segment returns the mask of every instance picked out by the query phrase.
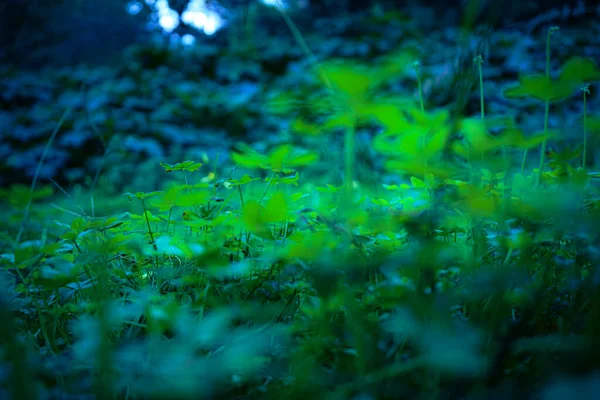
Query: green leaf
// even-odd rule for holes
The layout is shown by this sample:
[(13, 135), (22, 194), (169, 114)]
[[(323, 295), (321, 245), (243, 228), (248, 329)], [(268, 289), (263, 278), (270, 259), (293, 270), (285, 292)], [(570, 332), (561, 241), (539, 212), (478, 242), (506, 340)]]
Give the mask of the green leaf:
[(521, 149), (528, 149), (533, 148), (538, 146), (547, 140), (558, 135), (558, 132), (554, 130), (545, 133), (541, 132), (528, 137), (525, 136), (523, 132), (519, 129), (514, 128), (509, 130), (503, 135), (502, 139), (502, 143), (506, 145), (515, 147)]
[(270, 165), (272, 170), (279, 171), (283, 168), (284, 162), (288, 157), (292, 150), (292, 145), (282, 145), (275, 148), (269, 155), (268, 161)]
[(425, 156), (429, 158), (438, 154), (444, 149), (448, 142), (451, 131), (450, 126), (446, 126), (439, 129), (431, 137), (426, 139), (425, 148), (423, 152)]
[(177, 171), (181, 171), (194, 172), (200, 168), (203, 164), (188, 160), (183, 162), (179, 163), (173, 165), (162, 162), (159, 164), (168, 172)]
[(138, 215), (132, 214), (131, 217), (133, 219), (137, 219), (137, 217), (139, 217), (139, 219), (143, 219), (144, 221), (157, 222), (163, 221), (163, 218), (159, 216), (155, 215), (153, 215), (150, 211), (146, 211), (144, 215), (136, 216)]
[(269, 161), (268, 157), (260, 154), (253, 149), (249, 146), (243, 143), (237, 145), (241, 152), (233, 152), (231, 156), (233, 161), (237, 164), (249, 168), (263, 168)]
[(327, 187), (317, 187), (316, 190), (320, 192), (329, 193), (334, 193), (338, 192), (341, 188), (336, 187), (330, 184), (327, 184)]
[(565, 83), (570, 83), (575, 87), (579, 86), (587, 82), (597, 81), (600, 80), (600, 71), (594, 61), (590, 59), (581, 57), (571, 57), (564, 65), (559, 80)]
[(292, 200), (295, 202), (299, 201), (299, 200), (310, 196), (309, 195), (308, 193), (301, 192), (297, 192), (292, 195)]
[(243, 176), (238, 180), (234, 179), (230, 179), (225, 182), (224, 185), (228, 188), (232, 186), (239, 186), (247, 184), (259, 179), (260, 178), (252, 178), (250, 175), (246, 174)]
[(411, 183), (412, 183), (413, 187), (418, 188), (426, 188), (426, 185), (424, 181), (416, 177), (412, 176), (410, 179)]
[(162, 210), (167, 210), (173, 207), (192, 207), (205, 204), (210, 196), (210, 193), (206, 191), (198, 191), (190, 192), (184, 191), (184, 187), (174, 187), (163, 193), (161, 197), (156, 201), (152, 203), (155, 206)]
[(287, 115), (295, 110), (300, 106), (300, 102), (294, 97), (287, 93), (279, 93), (269, 98), (266, 103), (266, 107), (269, 112), (276, 115)]
[(381, 206), (390, 206), (390, 204), (388, 200), (381, 198), (372, 198), (371, 201), (373, 204)]
[(585, 169), (584, 169), (580, 167), (576, 169), (578, 170), (573, 171), (570, 177), (570, 180), (573, 185), (578, 188), (583, 189), (588, 184), (590, 177)]
[(553, 80), (549, 79), (544, 75), (532, 75), (520, 78), (520, 82), (518, 86), (505, 90), (504, 95), (509, 98), (530, 97), (545, 101), (547, 100), (552, 102), (562, 100), (572, 95), (577, 88), (574, 86), (573, 82), (562, 80)]
[(238, 182), (240, 186), (251, 182), (256, 179), (253, 178), (249, 175), (246, 174), (240, 178)]
[(587, 116), (586, 120), (585, 125), (587, 129), (591, 133), (600, 133), (600, 115), (596, 116)]
[(260, 218), (261, 211), (261, 207), (258, 202), (254, 200), (250, 200), (245, 203), (243, 208), (242, 215), (242, 219), (247, 229), (253, 232), (263, 231), (264, 227), (262, 225), (261, 216)]
[(285, 199), (281, 192), (277, 192), (270, 198), (265, 207), (265, 210), (263, 216), (262, 221), (267, 223), (280, 222), (286, 220), (287, 216), (287, 207)]
[(410, 76), (413, 72), (412, 65), (415, 59), (419, 58), (419, 53), (414, 49), (404, 47), (400, 49), (395, 50), (385, 55), (380, 62), (381, 66), (378, 70), (378, 72), (383, 72), (383, 74), (391, 77), (394, 76)]
[(323, 129), (328, 130), (339, 128), (344, 128), (348, 129), (353, 127), (355, 123), (355, 117), (350, 113), (341, 113), (336, 115), (335, 115), (328, 119), (323, 125)]
[(290, 130), (295, 133), (310, 136), (318, 136), (322, 131), (322, 127), (318, 125), (309, 123), (301, 118), (296, 118), (290, 125)]
[(384, 133), (389, 134), (400, 134), (407, 131), (413, 125), (409, 122), (399, 106), (395, 104), (389, 104), (378, 104), (368, 105), (364, 107), (361, 114), (364, 116), (371, 116), (377, 120), (385, 129)]
[(445, 179), (450, 177), (457, 173), (457, 171), (455, 167), (449, 164), (440, 163), (432, 164), (428, 164), (426, 169), (424, 159), (415, 158), (407, 160), (390, 160), (385, 163), (385, 168), (389, 170), (397, 172), (402, 171), (408, 174), (412, 174), (421, 175), (427, 172), (432, 172), (440, 179)]
[(272, 184), (284, 184), (298, 186), (299, 173), (298, 175), (297, 171), (294, 175), (290, 176), (280, 177), (281, 176), (276, 176), (272, 178), (265, 178), (265, 181), (269, 181), (269, 179)]
[(306, 166), (314, 163), (319, 160), (318, 154), (313, 152), (310, 152), (302, 154), (293, 157), (288, 160), (286, 164), (287, 166), (292, 167)]
[(251, 168), (257, 168), (270, 169), (275, 172), (290, 172), (289, 167), (305, 166), (313, 163), (318, 160), (318, 155), (312, 152), (300, 154), (292, 155), (293, 147), (289, 144), (285, 144), (277, 147), (270, 152), (268, 156), (262, 156), (246, 145), (239, 145), (245, 151), (242, 153), (233, 153), (232, 156), (233, 161), (240, 165)]
[(75, 232), (80, 233), (86, 229), (87, 229), (88, 225), (88, 223), (82, 218), (76, 218), (72, 221), (71, 225), (71, 229)]
[(143, 200), (164, 193), (161, 191), (156, 191), (154, 192), (150, 192), (146, 193), (142, 192), (130, 193), (124, 193), (123, 196), (126, 196), (130, 198), (131, 201), (131, 197), (135, 197), (141, 200)]
[(394, 191), (399, 190), (399, 189), (398, 185), (392, 185), (382, 184), (383, 187), (387, 190)]
[(82, 267), (60, 257), (55, 257), (49, 260), (48, 261), (52, 264), (42, 266), (34, 276), (33, 279), (34, 283), (47, 290), (54, 290), (65, 286), (70, 283), (77, 282), (82, 269)]
[(362, 101), (373, 82), (370, 78), (368, 70), (362, 66), (354, 65), (349, 65), (346, 63), (331, 62), (323, 65), (321, 69), (334, 89), (348, 97), (352, 101), (358, 102)]
[(415, 123), (423, 127), (427, 130), (437, 130), (443, 128), (447, 123), (449, 119), (450, 115), (449, 111), (445, 109), (438, 110), (434, 112), (424, 112), (417, 108), (413, 107), (408, 110), (413, 119), (414, 119)]
[(33, 201), (43, 199), (49, 197), (53, 194), (53, 188), (50, 186), (42, 186), (35, 189), (32, 193), (30, 186), (19, 184), (13, 184), (9, 190), (4, 190), (0, 191), (0, 197), (6, 197), (10, 204), (19, 209), (25, 208), (29, 201)]

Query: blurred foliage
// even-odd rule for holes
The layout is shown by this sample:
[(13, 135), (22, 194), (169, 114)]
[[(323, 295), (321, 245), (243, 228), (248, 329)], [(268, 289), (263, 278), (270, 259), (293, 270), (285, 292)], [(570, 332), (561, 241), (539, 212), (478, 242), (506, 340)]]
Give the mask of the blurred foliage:
[[(461, 31), (447, 28), (421, 34), (418, 23), (395, 13), (373, 10), (340, 18), (325, 31), (304, 34), (315, 59), (297, 49), (291, 35), (261, 33), (223, 48), (207, 42), (191, 47), (161, 42), (128, 47), (118, 67), (77, 66), (34, 73), (3, 67), (0, 83), (2, 169), (9, 171), (0, 192), (0, 398), (101, 398), (196, 399), (201, 398), (456, 399), (592, 397), (599, 385), (600, 273), (600, 200), (598, 163), (582, 161), (585, 150), (594, 155), (599, 122), (593, 87), (600, 76), (583, 43), (556, 50), (551, 79), (538, 78), (546, 54), (543, 42), (473, 29), (471, 46), (460, 47)], [(550, 143), (542, 170), (521, 164), (522, 152)], [(550, 129), (543, 129), (545, 116), (539, 100), (552, 100)], [(485, 61), (482, 76), (470, 64), (480, 50)], [(590, 82), (592, 88), (584, 109), (579, 90)], [(478, 84), (482, 84), (486, 114), (480, 113)], [(510, 67), (516, 56), (524, 66), (517, 75)]]

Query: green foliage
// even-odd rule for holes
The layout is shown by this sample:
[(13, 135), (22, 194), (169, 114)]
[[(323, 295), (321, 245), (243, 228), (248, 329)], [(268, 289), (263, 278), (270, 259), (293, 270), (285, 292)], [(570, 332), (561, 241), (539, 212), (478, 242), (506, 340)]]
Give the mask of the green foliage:
[(184, 161), (186, 162), (178, 163), (174, 165), (163, 163), (159, 164), (164, 167), (166, 172), (178, 171), (182, 171), (193, 172), (197, 171), (204, 164), (191, 161)]
[(553, 102), (563, 100), (573, 95), (583, 84), (600, 80), (600, 71), (593, 60), (580, 57), (572, 57), (562, 66), (562, 70), (558, 79), (553, 79), (544, 75), (539, 75), (525, 76), (520, 78), (520, 84), (505, 91), (506, 97), (532, 97), (540, 100)]
[[(91, 215), (75, 200), (65, 209), (53, 203), (61, 198), (47, 188), (35, 190), (16, 185), (0, 193), (7, 210), (7, 232), (0, 234), (1, 312), (5, 320), (0, 347), (3, 355), (15, 355), (27, 345), (43, 356), (37, 363), (10, 356), (2, 360), (20, 379), (2, 380), (3, 386), (19, 394), (19, 385), (43, 383), (44, 394), (50, 386), (103, 398), (356, 398), (491, 398), (502, 385), (532, 398), (541, 392), (557, 396), (565, 391), (554, 383), (558, 375), (599, 369), (597, 354), (600, 304), (598, 285), (600, 203), (597, 180), (600, 174), (580, 166), (581, 149), (565, 145), (548, 151), (546, 170), (520, 171), (515, 154), (561, 137), (561, 130), (529, 133), (510, 117), (452, 116), (448, 109), (426, 109), (403, 97), (386, 95), (385, 82), (410, 73), (411, 57), (394, 54), (401, 66), (384, 58), (369, 66), (358, 63), (325, 63), (321, 69), (326, 101), (276, 111), (294, 122), (291, 129), (323, 137), (324, 150), (290, 137), (260, 151), (244, 143), (231, 156), (230, 173), (204, 172), (214, 160), (156, 164), (164, 186), (101, 199), (107, 203), (123, 199), (120, 212), (103, 214), (92, 205)], [(380, 129), (369, 144), (383, 167), (367, 183), (351, 176), (350, 189), (315, 171), (321, 166), (339, 173), (330, 161), (338, 143), (326, 134), (340, 128), (354, 133), (362, 123)], [(528, 78), (506, 95), (535, 97), (547, 101), (565, 99), (577, 81), (597, 79), (595, 66), (579, 58), (566, 63), (559, 81)], [(25, 240), (13, 240), (24, 212), (22, 204), (32, 201), (32, 217)], [(584, 121), (590, 132), (596, 130), (592, 115)], [(598, 384), (594, 377), (573, 387)], [(346, 159), (356, 162), (354, 151)]]
[(232, 160), (241, 166), (249, 168), (257, 168), (268, 169), (274, 172), (290, 173), (294, 172), (294, 168), (309, 165), (317, 161), (319, 156), (316, 153), (308, 152), (297, 154), (292, 146), (288, 145), (283, 145), (274, 149), (267, 155), (262, 155), (255, 151), (247, 145), (240, 145), (241, 153), (232, 153)]

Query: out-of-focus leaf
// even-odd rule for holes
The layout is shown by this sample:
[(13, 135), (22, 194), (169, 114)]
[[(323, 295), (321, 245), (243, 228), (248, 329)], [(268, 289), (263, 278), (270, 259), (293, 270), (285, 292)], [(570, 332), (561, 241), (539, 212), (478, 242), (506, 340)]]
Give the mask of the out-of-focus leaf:
[(505, 96), (510, 98), (531, 97), (544, 101), (548, 100), (552, 102), (562, 100), (571, 96), (576, 89), (572, 82), (566, 81), (548, 79), (545, 75), (533, 75), (520, 78), (520, 82), (518, 86), (507, 89), (504, 93)]
[(277, 192), (269, 199), (267, 203), (261, 220), (267, 223), (279, 222), (284, 221), (287, 217), (287, 207), (284, 195), (280, 192)]
[(566, 83), (571, 83), (575, 88), (587, 82), (597, 81), (600, 80), (600, 70), (592, 59), (580, 57), (571, 57), (563, 66), (559, 81)]

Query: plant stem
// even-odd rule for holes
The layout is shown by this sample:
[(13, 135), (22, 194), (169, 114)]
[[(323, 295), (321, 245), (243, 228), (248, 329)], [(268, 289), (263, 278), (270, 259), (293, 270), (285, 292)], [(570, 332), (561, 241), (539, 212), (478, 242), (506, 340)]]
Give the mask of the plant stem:
[(273, 173), (269, 179), (269, 182), (264, 191), (259, 201), (259, 205), (263, 203), (262, 202), (264, 199), (268, 191), (272, 184), (273, 180), (278, 174), (277, 172), (273, 172)]
[(149, 233), (153, 248), (157, 251), (158, 249), (155, 241), (147, 213), (147, 208), (146, 208), (144, 199), (141, 199), (141, 203), (143, 208), (145, 220), (146, 220)]
[[(425, 114), (423, 94), (422, 86), (421, 73), (421, 64), (417, 61), (413, 63), (412, 67), (416, 74), (417, 81), (418, 87), (418, 92), (420, 105), (420, 109), (423, 114)], [(425, 153), (426, 141), (426, 136), (425, 138), (426, 133), (423, 133), (421, 142), (422, 150), (423, 155)], [(425, 157), (424, 164), (424, 171), (423, 178), (424, 180), (427, 173), (427, 167), (428, 161)]]
[(348, 196), (350, 196), (352, 190), (353, 184), (354, 155), (354, 134), (356, 122), (355, 120), (352, 125), (345, 130), (344, 143), (345, 170), (345, 174), (344, 178)]
[(585, 85), (582, 89), (583, 93), (583, 109), (584, 107), (583, 114), (583, 143), (582, 166), (585, 170), (586, 165), (587, 145), (587, 94), (589, 94), (589, 85)]
[[(483, 80), (482, 69), (483, 59), (481, 55), (478, 55), (474, 60), (478, 67), (479, 78), (480, 100), (480, 105), (481, 119), (483, 123), (485, 130), (485, 112), (484, 95)], [(483, 152), (481, 153), (482, 162), (485, 162), (485, 157)]]
[[(541, 181), (541, 180), (545, 158), (546, 146), (547, 140), (543, 140), (540, 155), (540, 159), (539, 170), (537, 180), (538, 185)], [(546, 135), (548, 130), (549, 107), (549, 100), (546, 100), (545, 103), (544, 129), (544, 135)]]
[[(560, 28), (554, 26), (549, 29), (547, 36), (546, 47), (546, 79), (550, 82), (550, 40), (553, 32), (558, 30)], [(542, 144), (540, 156), (540, 161), (538, 175), (537, 180), (537, 184), (540, 184), (543, 171), (543, 168), (546, 149), (546, 144), (547, 140), (544, 140)], [(546, 137), (548, 129), (549, 107), (550, 102), (549, 98), (546, 98), (545, 103), (544, 130), (544, 134)]]
[(424, 104), (423, 94), (422, 87), (422, 83), (420, 74), (418, 71), (417, 76), (418, 89), (420, 105), (421, 112), (425, 113)]
[(30, 187), (30, 195), (25, 208), (24, 213), (15, 241), (15, 246), (19, 243), (24, 230), (25, 224), (27, 223), (33, 198), (33, 194), (44, 162), (48, 154), (54, 140), (73, 109), (73, 104), (65, 110), (49, 138), (44, 148), (41, 158), (37, 164), (32, 183)]
[(474, 60), (478, 67), (479, 78), (480, 98), (480, 107), (481, 117), (482, 121), (485, 121), (485, 115), (484, 92), (483, 83), (482, 66), (483, 60), (481, 55), (478, 55)]

